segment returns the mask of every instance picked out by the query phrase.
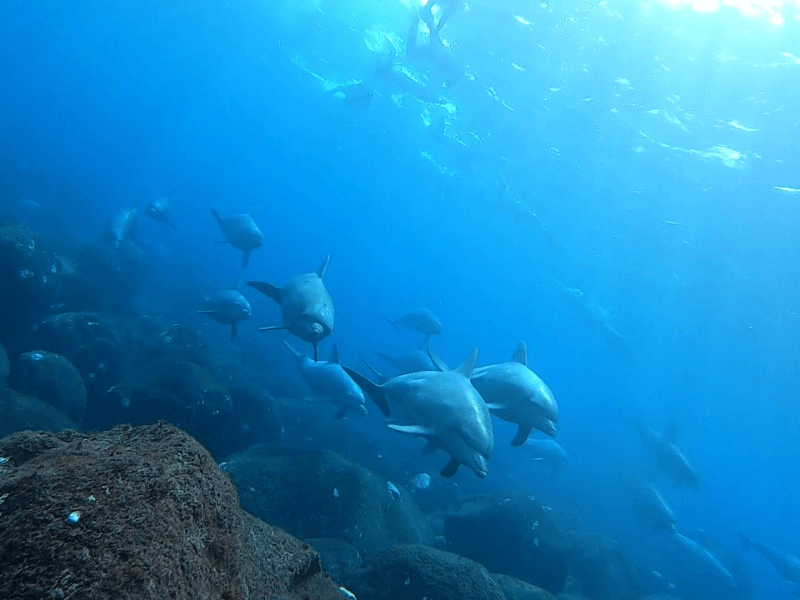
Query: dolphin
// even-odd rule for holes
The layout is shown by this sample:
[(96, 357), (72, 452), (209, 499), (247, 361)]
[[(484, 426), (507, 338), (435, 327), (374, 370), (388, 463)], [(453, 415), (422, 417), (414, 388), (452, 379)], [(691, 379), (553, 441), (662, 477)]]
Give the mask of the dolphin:
[(567, 462), (567, 453), (559, 443), (552, 439), (546, 439), (528, 438), (523, 445), (531, 456), (530, 460), (539, 462), (550, 465), (553, 476), (557, 475), (559, 471)]
[(139, 209), (134, 206), (120, 210), (115, 216), (107, 229), (107, 236), (111, 241), (115, 248), (119, 248), (120, 244), (128, 241), (139, 242), (136, 238), (139, 216)]
[[(517, 433), (511, 442), (512, 447), (522, 445), (526, 441), (532, 430), (536, 429), (552, 437), (556, 435), (555, 422), (558, 416), (558, 408), (552, 393), (546, 384), (531, 370), (527, 367), (527, 345), (521, 341), (510, 362), (487, 366), (475, 369), (471, 378), (471, 382), (481, 395), (492, 413), (501, 419), (518, 425)], [(442, 362), (431, 354), (434, 363)]]
[(676, 431), (673, 423), (663, 434), (651, 429), (638, 420), (630, 420), (629, 422), (638, 432), (641, 438), (644, 449), (658, 469), (671, 479), (675, 487), (687, 485), (699, 491), (701, 490), (700, 480), (696, 472), (676, 444)]
[(263, 235), (259, 228), (250, 214), (238, 214), (232, 215), (224, 219), (213, 209), (210, 210), (222, 230), (226, 239), (216, 243), (229, 243), (235, 248), (244, 252), (242, 266), (244, 269), (248, 265), (251, 251), (260, 248), (263, 244)]
[(398, 411), (398, 421), (390, 423), (388, 427), (397, 432), (424, 437), (429, 442), (422, 452), (429, 453), (439, 448), (450, 454), (449, 462), (441, 471), (442, 477), (452, 477), (462, 463), (472, 469), (477, 476), (483, 478), (488, 474), (488, 462), (494, 445), (492, 420), (487, 407), (469, 380), (477, 357), (477, 350), (474, 350), (464, 364), (456, 370), (444, 372), (432, 371), (400, 375), (382, 384), (376, 384), (357, 372), (347, 367), (343, 368), (388, 418), (394, 409)]
[(637, 481), (631, 490), (633, 494), (634, 503), (639, 512), (652, 524), (653, 530), (659, 532), (664, 531), (671, 532), (675, 531), (676, 516), (672, 509), (657, 489), (651, 484)]
[(206, 306), (205, 310), (198, 310), (199, 313), (208, 315), (214, 321), (231, 326), (231, 342), (236, 336), (238, 323), (247, 319), (251, 316), (251, 307), (249, 301), (239, 292), (235, 289), (220, 291), (208, 296), (203, 296)]
[(302, 380), (315, 395), (325, 399), (339, 407), (336, 418), (343, 419), (348, 411), (352, 410), (367, 414), (365, 396), (361, 389), (351, 378), (340, 365), (338, 346), (334, 344), (331, 358), (327, 361), (314, 361), (299, 352), (284, 340), (284, 344), (297, 359), (297, 364)]
[(800, 558), (780, 551), (773, 547), (753, 540), (746, 536), (740, 533), (739, 535), (745, 548), (752, 548), (759, 552), (779, 573), (785, 582), (795, 586), (794, 595), (800, 597)]
[(675, 531), (670, 533), (670, 537), (683, 552), (686, 557), (692, 561), (696, 565), (726, 584), (731, 587), (736, 587), (736, 582), (732, 575), (724, 565), (707, 549), (697, 542)]
[(144, 214), (160, 224), (169, 226), (173, 229), (177, 229), (170, 219), (170, 204), (173, 193), (168, 196), (157, 198), (147, 203)]
[(311, 343), (314, 349), (314, 361), (319, 359), (318, 343), (331, 333), (334, 323), (334, 308), (332, 299), (324, 285), (323, 280), (331, 256), (328, 254), (316, 272), (297, 275), (291, 279), (282, 289), (265, 282), (251, 281), (246, 284), (271, 298), (282, 307), (283, 324), (278, 326), (260, 327), (261, 331), (287, 330), (306, 342)]
[(425, 371), (433, 371), (438, 370), (431, 360), (426, 350), (417, 349), (398, 356), (391, 356), (377, 351), (376, 355), (392, 366), (400, 375)]
[(442, 326), (440, 320), (430, 310), (424, 309), (416, 309), (405, 314), (395, 319), (383, 318), (397, 329), (401, 327), (424, 334), (428, 340), (433, 334), (442, 334)]

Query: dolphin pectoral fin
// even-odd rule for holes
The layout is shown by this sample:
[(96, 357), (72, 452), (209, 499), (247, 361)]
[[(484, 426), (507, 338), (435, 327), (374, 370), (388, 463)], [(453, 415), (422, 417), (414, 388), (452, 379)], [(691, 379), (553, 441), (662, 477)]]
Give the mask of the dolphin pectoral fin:
[(224, 229), (224, 221), (220, 216), (215, 210), (215, 209), (211, 208), (210, 210), (215, 219), (220, 227)]
[(477, 358), (478, 354), (478, 350), (474, 349), (469, 356), (465, 361), (456, 371), (464, 376), (468, 379), (471, 377)]
[(288, 325), (279, 325), (277, 326), (269, 326), (261, 327), (260, 326), (259, 331), (271, 331), (284, 330), (288, 329)]
[(427, 437), (431, 437), (436, 433), (432, 430), (418, 425), (410, 425), (388, 424), (388, 428), (398, 432), (407, 434)]
[(250, 252), (251, 251), (247, 250), (243, 252), (243, 257), (242, 268), (246, 268), (248, 266), (250, 257)]
[(511, 440), (510, 445), (513, 447), (519, 446), (525, 443), (531, 432), (532, 428), (528, 426), (519, 425), (518, 430), (514, 438)]
[(176, 230), (177, 232), (177, 228), (169, 219), (165, 219), (164, 222), (165, 223), (174, 230)]
[(448, 367), (439, 357), (435, 355), (430, 347), (430, 345), (426, 343), (425, 346), (426, 350), (431, 361), (435, 367), (438, 371), (445, 372), (449, 371)]
[(330, 357), (328, 362), (336, 364), (340, 364), (340, 355), (338, 345), (334, 342)]
[(198, 310), (197, 312), (200, 314), (216, 314), (220, 311), (216, 310)]
[(284, 339), (282, 341), (287, 348), (294, 356), (298, 358), (302, 356), (300, 352), (299, 352), (290, 344)]
[(437, 450), (437, 446), (434, 443), (432, 439), (429, 439), (426, 445), (422, 450), (422, 454), (428, 455), (433, 453)]
[(346, 415), (346, 408), (342, 407), (336, 412), (335, 419), (339, 420), (343, 419)]
[(323, 279), (329, 263), (330, 259), (330, 255), (327, 255), (319, 267), (316, 272), (320, 279)]
[(512, 356), (511, 361), (527, 366), (527, 346), (524, 341), (520, 341), (519, 345)]
[(383, 388), (379, 385), (374, 383), (367, 378), (351, 368), (344, 366), (343, 369), (350, 377), (372, 400), (381, 411), (385, 417), (389, 417), (391, 413), (390, 407)]
[(281, 297), (282, 293), (281, 289), (269, 283), (257, 281), (248, 281), (247, 285), (259, 291), (279, 304), (281, 304)]
[(460, 461), (453, 457), (449, 461), (442, 469), (440, 473), (442, 477), (447, 478), (453, 477), (461, 465)]
[(231, 335), (230, 339), (232, 342), (235, 338), (237, 333), (237, 325), (238, 324), (234, 323), (231, 326)]

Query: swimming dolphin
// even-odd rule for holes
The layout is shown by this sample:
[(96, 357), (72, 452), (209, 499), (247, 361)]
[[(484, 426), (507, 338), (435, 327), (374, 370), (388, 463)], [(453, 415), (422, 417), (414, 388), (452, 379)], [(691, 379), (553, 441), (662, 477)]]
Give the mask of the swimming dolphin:
[(234, 289), (220, 291), (208, 296), (203, 296), (207, 308), (198, 311), (199, 313), (208, 315), (214, 321), (231, 326), (231, 340), (235, 339), (237, 332), (237, 324), (247, 319), (251, 316), (251, 307), (249, 301), (240, 293)]
[(244, 252), (242, 266), (244, 269), (248, 265), (251, 251), (260, 248), (263, 244), (263, 235), (254, 220), (250, 214), (238, 214), (232, 215), (224, 219), (213, 209), (210, 210), (225, 235), (226, 240), (216, 243), (229, 243), (235, 248)]
[(557, 475), (558, 471), (567, 463), (567, 453), (559, 443), (552, 439), (529, 438), (524, 442), (523, 446), (531, 456), (529, 460), (540, 462), (544, 464), (550, 465), (553, 476)]
[(650, 523), (654, 531), (660, 532), (661, 531), (674, 532), (675, 528), (676, 518), (675, 513), (657, 489), (651, 484), (638, 481), (631, 488), (635, 506), (638, 510)]
[(139, 242), (136, 238), (139, 216), (139, 211), (137, 207), (133, 206), (121, 210), (115, 215), (106, 232), (106, 236), (113, 244), (115, 248), (119, 248), (121, 243), (128, 241)]
[[(531, 370), (527, 367), (527, 345), (521, 341), (510, 362), (476, 368), (472, 374), (471, 381), (486, 403), (492, 414), (505, 421), (517, 424), (519, 429), (511, 442), (512, 447), (522, 445), (526, 441), (532, 430), (536, 429), (552, 437), (556, 435), (555, 422), (558, 416), (558, 408), (552, 393), (545, 383)], [(438, 358), (431, 354), (434, 363), (440, 362)]]
[(656, 431), (637, 420), (629, 420), (630, 424), (638, 431), (645, 451), (658, 469), (671, 479), (675, 487), (687, 485), (699, 491), (701, 490), (699, 477), (691, 465), (676, 444), (676, 432), (674, 424), (667, 428), (663, 434)]
[(450, 460), (441, 472), (443, 477), (452, 477), (462, 463), (472, 469), (478, 477), (486, 477), (488, 470), (488, 461), (492, 452), (494, 443), (491, 417), (485, 404), (469, 380), (478, 354), (476, 349), (458, 370), (445, 372), (433, 371), (401, 375), (379, 385), (345, 366), (346, 371), (387, 417), (397, 410), (399, 422), (390, 423), (388, 427), (397, 432), (424, 437), (429, 442), (423, 452), (429, 453), (438, 448), (450, 454)]
[(733, 577), (726, 567), (707, 549), (697, 542), (675, 531), (670, 533), (671, 539), (684, 554), (686, 558), (690, 560), (698, 567), (721, 582), (732, 587), (736, 587), (736, 583)]
[(340, 363), (338, 347), (334, 344), (331, 358), (327, 361), (314, 361), (299, 352), (284, 340), (284, 344), (297, 359), (297, 364), (302, 380), (315, 395), (329, 401), (339, 407), (336, 418), (341, 420), (349, 410), (357, 411), (366, 414), (365, 397), (361, 389), (341, 367)]
[(247, 284), (271, 298), (282, 307), (283, 324), (278, 326), (260, 327), (261, 331), (287, 330), (306, 342), (311, 343), (314, 349), (314, 360), (319, 360), (318, 343), (331, 333), (334, 323), (334, 306), (330, 295), (325, 287), (323, 280), (331, 256), (328, 254), (316, 272), (301, 274), (293, 277), (282, 289), (265, 282), (251, 281)]
[(785, 582), (795, 586), (794, 595), (800, 597), (800, 558), (788, 554), (780, 551), (773, 547), (753, 540), (742, 534), (739, 535), (745, 548), (752, 548), (759, 552), (779, 573)]
[(177, 229), (170, 219), (170, 202), (173, 194), (172, 193), (168, 196), (157, 198), (147, 203), (144, 214), (152, 219), (162, 225), (167, 225), (173, 229)]
[(401, 327), (424, 334), (428, 340), (433, 334), (442, 334), (442, 325), (438, 318), (429, 309), (416, 309), (405, 314), (395, 319), (383, 318), (397, 329)]

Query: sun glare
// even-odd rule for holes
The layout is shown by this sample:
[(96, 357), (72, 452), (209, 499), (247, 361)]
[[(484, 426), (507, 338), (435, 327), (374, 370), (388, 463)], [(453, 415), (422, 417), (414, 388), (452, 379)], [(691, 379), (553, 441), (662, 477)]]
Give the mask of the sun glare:
[(730, 7), (738, 9), (743, 15), (749, 18), (762, 18), (777, 26), (785, 24), (784, 12), (795, 12), (795, 19), (800, 19), (800, 0), (791, 0), (787, 1), (781, 0), (661, 0), (665, 4), (674, 8), (690, 7), (697, 12), (708, 13), (716, 12), (723, 7)]

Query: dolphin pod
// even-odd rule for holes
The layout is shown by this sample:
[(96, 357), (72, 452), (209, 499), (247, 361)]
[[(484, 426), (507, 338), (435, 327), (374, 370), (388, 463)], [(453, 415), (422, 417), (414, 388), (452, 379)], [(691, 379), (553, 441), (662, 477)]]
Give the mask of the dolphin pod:
[(396, 421), (388, 424), (389, 428), (398, 432), (425, 438), (428, 442), (423, 452), (428, 453), (441, 449), (450, 455), (450, 459), (441, 472), (442, 477), (453, 477), (461, 464), (467, 465), (478, 477), (485, 477), (488, 472), (488, 463), (494, 444), (492, 421), (488, 409), (469, 379), (478, 355), (475, 349), (460, 368), (452, 371), (426, 371), (398, 376), (378, 385), (354, 370), (344, 367), (345, 371), (379, 408), (385, 416), (389, 417), (396, 411), (398, 415)]
[(330, 334), (333, 328), (335, 316), (333, 302), (324, 284), (323, 279), (330, 260), (330, 254), (324, 260), (316, 272), (296, 275), (282, 288), (261, 281), (248, 281), (248, 285), (268, 296), (281, 306), (283, 323), (276, 326), (260, 327), (261, 331), (288, 330), (302, 340), (312, 344), (314, 352), (314, 361), (319, 360), (319, 342)]

